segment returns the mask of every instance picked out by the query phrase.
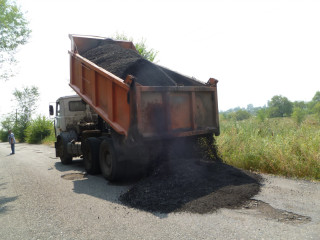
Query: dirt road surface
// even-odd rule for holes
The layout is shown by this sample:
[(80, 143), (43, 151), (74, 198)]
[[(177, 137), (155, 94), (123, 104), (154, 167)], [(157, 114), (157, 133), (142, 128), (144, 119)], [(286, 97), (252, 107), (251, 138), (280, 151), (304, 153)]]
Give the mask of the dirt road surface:
[(103, 179), (101, 175), (93, 176), (83, 174), (82, 160), (75, 160), (72, 165), (63, 166), (54, 154), (54, 148), (42, 145), (16, 144), (16, 155), (9, 155), (10, 147), (8, 143), (0, 143), (0, 239), (174, 239), (178, 240), (183, 239), (320, 239), (320, 183), (263, 175), (264, 180), (259, 193), (241, 207), (234, 209), (221, 208), (214, 212), (204, 214), (180, 212), (164, 213), (145, 211), (132, 207), (128, 207), (119, 201), (119, 196), (128, 191), (136, 183), (114, 185)]

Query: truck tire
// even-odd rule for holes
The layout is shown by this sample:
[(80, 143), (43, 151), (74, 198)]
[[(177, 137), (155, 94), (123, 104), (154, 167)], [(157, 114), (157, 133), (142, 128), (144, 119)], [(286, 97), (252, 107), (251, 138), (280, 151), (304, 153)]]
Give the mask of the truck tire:
[(116, 151), (114, 147), (114, 145), (111, 139), (107, 139), (103, 140), (100, 146), (100, 152), (99, 157), (101, 173), (107, 180), (111, 181), (115, 181), (120, 179), (121, 177), (121, 165), (119, 161), (118, 160)]
[(84, 152), (83, 153), (83, 157), (84, 165), (85, 169), (88, 174), (96, 174), (100, 173), (99, 158), (99, 149), (101, 141), (100, 139), (94, 137), (90, 137), (85, 140), (83, 148)]
[(67, 150), (68, 138), (67, 134), (61, 134), (57, 141), (58, 143), (59, 152), (61, 163), (65, 165), (71, 164), (72, 160), (72, 155), (69, 154)]

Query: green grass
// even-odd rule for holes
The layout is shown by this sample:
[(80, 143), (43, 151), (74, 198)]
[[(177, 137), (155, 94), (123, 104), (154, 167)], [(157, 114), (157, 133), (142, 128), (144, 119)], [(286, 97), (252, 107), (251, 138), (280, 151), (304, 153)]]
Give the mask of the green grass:
[(53, 129), (52, 129), (49, 136), (45, 137), (41, 142), (43, 144), (51, 146), (54, 146), (54, 143), (56, 140), (55, 134)]
[(306, 120), (299, 125), (291, 118), (285, 118), (267, 119), (263, 122), (253, 118), (244, 121), (224, 120), (220, 121), (221, 135), (216, 138), (219, 156), (228, 164), (241, 168), (259, 172), (314, 180), (320, 180), (320, 125), (314, 116), (308, 116)]

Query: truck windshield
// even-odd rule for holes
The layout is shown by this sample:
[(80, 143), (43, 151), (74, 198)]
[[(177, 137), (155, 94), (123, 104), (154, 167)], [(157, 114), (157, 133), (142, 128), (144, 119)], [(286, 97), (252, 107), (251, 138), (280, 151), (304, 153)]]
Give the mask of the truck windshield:
[(86, 108), (86, 104), (84, 102), (80, 101), (70, 101), (69, 104), (69, 111), (85, 111)]

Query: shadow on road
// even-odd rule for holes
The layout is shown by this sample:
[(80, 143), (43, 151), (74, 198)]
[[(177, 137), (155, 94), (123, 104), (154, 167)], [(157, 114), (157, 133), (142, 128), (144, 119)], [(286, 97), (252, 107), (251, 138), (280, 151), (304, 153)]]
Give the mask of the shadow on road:
[(55, 164), (55, 168), (61, 172), (72, 171), (78, 171), (83, 172), (84, 170), (83, 164), (83, 160), (79, 158), (78, 159), (74, 159), (72, 162), (72, 164), (66, 165), (64, 165), (60, 162), (56, 162)]
[(72, 161), (72, 164), (64, 165), (60, 162), (55, 162), (55, 168), (59, 171), (63, 173), (61, 177), (65, 179), (72, 180), (74, 184), (74, 188), (73, 189), (75, 193), (81, 194), (85, 194), (105, 200), (121, 204), (119, 200), (119, 196), (124, 192), (128, 190), (130, 186), (134, 182), (130, 181), (121, 183), (114, 184), (109, 182), (100, 174), (94, 175), (90, 175), (86, 174), (84, 168), (82, 159), (76, 159)]
[(8, 205), (7, 207), (6, 204), (14, 201), (18, 199), (17, 195), (16, 197), (0, 197), (0, 214), (7, 212), (9, 209)]
[[(0, 196), (0, 214), (7, 212), (9, 209), (9, 207), (5, 205), (18, 199), (18, 196), (12, 197)], [(0, 190), (5, 190), (6, 188), (7, 183), (5, 182), (1, 183), (0, 184)], [(3, 179), (4, 178), (0, 178), (1, 182)]]

